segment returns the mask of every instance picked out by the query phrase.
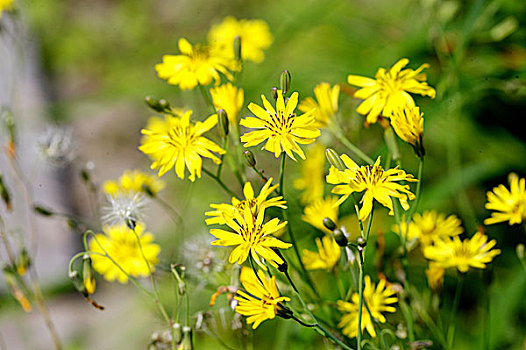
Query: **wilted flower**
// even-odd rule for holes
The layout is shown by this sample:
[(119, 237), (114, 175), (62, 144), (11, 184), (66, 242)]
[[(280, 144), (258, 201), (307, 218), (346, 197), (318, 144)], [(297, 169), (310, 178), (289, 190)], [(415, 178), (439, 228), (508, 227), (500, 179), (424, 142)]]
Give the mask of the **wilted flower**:
[(391, 124), (394, 130), (401, 139), (410, 144), (411, 144), (417, 156), (422, 157), (426, 154), (423, 145), (424, 121), (423, 115), (420, 111), (419, 107), (409, 105), (393, 110), (390, 116)]
[(72, 136), (72, 129), (69, 127), (56, 125), (58, 126), (48, 126), (44, 133), (39, 136), (37, 142), (37, 148), (39, 153), (42, 157), (45, 160), (56, 166), (63, 166), (71, 162), (75, 157), (76, 151)]
[(143, 221), (143, 212), (147, 203), (147, 199), (139, 192), (137, 193), (117, 193), (117, 195), (106, 195), (109, 204), (102, 208), (103, 214), (100, 219), (106, 224), (112, 225), (119, 224), (124, 224), (133, 229), (137, 222)]

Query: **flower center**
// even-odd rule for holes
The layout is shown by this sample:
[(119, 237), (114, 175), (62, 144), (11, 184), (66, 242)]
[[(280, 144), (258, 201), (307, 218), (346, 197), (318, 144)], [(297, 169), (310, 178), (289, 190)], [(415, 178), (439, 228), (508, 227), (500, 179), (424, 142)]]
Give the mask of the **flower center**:
[(284, 110), (278, 110), (276, 114), (269, 114), (271, 121), (266, 121), (265, 124), (266, 128), (272, 132), (272, 136), (281, 136), (285, 135), (290, 134), (295, 118), (295, 114), (291, 114), (286, 116), (284, 114)]

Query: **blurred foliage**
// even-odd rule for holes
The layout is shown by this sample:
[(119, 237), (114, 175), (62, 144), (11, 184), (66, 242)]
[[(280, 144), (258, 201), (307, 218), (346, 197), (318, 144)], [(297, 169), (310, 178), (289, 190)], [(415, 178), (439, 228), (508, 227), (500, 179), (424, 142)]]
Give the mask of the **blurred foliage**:
[[(512, 170), (522, 177), (526, 176), (526, 150), (524, 128), (519, 125), (526, 110), (526, 31), (520, 22), (526, 18), (526, 2), (510, 0), (481, 1), (429, 0), (313, 1), (234, 1), (89, 0), (28, 0), (19, 2), (39, 47), (51, 100), (49, 118), (59, 121), (74, 121), (91, 115), (78, 113), (78, 105), (92, 104), (110, 107), (119, 103), (130, 104), (140, 125), (150, 113), (143, 103), (146, 94), (168, 99), (172, 105), (198, 106), (196, 115), (200, 120), (206, 117), (207, 109), (195, 91), (181, 92), (156, 77), (154, 66), (164, 54), (177, 53), (177, 40), (184, 36), (194, 43), (205, 41), (207, 29), (227, 15), (243, 18), (259, 18), (268, 22), (275, 39), (262, 65), (247, 63), (239, 82), (245, 90), (245, 103), (258, 100), (261, 93), (268, 95), (271, 87), (278, 84), (279, 73), (285, 68), (292, 72), (292, 87), (304, 97), (312, 94), (312, 87), (322, 81), (345, 83), (347, 74), (373, 76), (377, 68), (389, 66), (402, 57), (410, 58), (412, 68), (426, 62), (430, 64), (428, 82), (437, 89), (437, 100), (416, 99), (426, 117), (425, 142), (427, 153), (420, 210), (433, 209), (459, 215), (464, 223), (467, 235), (471, 236), (490, 214), (484, 208), (486, 191), (505, 181)], [(490, 349), (522, 349), (526, 332), (525, 275), (514, 253), (516, 244), (524, 241), (524, 229), (502, 224), (486, 228), (488, 235), (496, 239), (503, 254), (495, 260), (490, 270), (471, 274), (461, 299), (456, 342), (458, 349), (482, 348), (487, 343)], [(302, 349), (323, 347), (322, 340), (312, 331), (299, 328), (284, 320), (264, 323), (255, 334), (256, 349)], [(343, 90), (341, 102), (349, 120), (348, 137), (370, 154), (385, 154), (381, 129), (374, 125), (363, 129), (363, 117), (353, 112), (357, 102), (350, 97), (352, 90), (349, 86)], [(221, 197), (206, 179), (201, 183), (208, 196), (197, 196), (195, 185), (177, 184), (174, 193), (191, 198), (189, 206), (196, 216), (187, 218), (186, 227), (204, 227), (202, 214), (211, 202), (219, 202)], [(293, 223), (304, 232), (299, 245), (313, 246), (314, 229), (300, 221), (302, 209), (292, 207)], [(206, 309), (214, 285), (192, 296), (192, 309)], [(447, 276), (443, 294), (444, 318), (453, 299), (455, 280)], [(410, 146), (401, 143), (405, 170), (415, 173), (417, 168)], [(197, 348), (218, 348), (214, 338), (197, 336)], [(332, 282), (320, 280), (318, 284), (324, 293), (336, 292)], [(422, 266), (416, 266), (415, 278), (425, 284)], [(379, 226), (389, 227), (392, 218), (378, 216)], [(177, 247), (163, 251), (167, 260), (177, 253)], [(392, 326), (401, 320), (401, 313), (388, 317)], [(387, 244), (397, 238), (392, 232), (386, 231)], [(262, 164), (270, 164), (271, 157), (260, 156)], [(426, 334), (425, 324), (417, 324), (418, 332)], [(370, 261), (375, 261), (375, 249), (369, 249)], [(124, 146), (134, 148), (139, 136)], [(167, 239), (160, 242), (164, 247), (174, 243)], [(483, 334), (488, 323), (492, 334)], [(219, 335), (228, 340), (228, 329)], [(326, 317), (338, 317), (327, 310)], [(352, 208), (342, 208), (349, 214)]]

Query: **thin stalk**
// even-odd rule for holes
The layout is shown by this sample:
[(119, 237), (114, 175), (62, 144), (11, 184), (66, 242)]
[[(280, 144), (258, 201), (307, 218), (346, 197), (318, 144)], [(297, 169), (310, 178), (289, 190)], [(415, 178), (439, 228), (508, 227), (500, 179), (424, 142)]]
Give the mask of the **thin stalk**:
[(358, 251), (359, 253), (359, 285), (358, 289), (359, 293), (358, 319), (357, 331), (357, 342), (358, 350), (362, 350), (361, 338), (362, 340), (362, 312), (364, 301), (363, 295), (364, 281), (365, 250), (367, 245), (367, 242), (371, 228), (374, 210), (371, 210), (369, 217), (367, 228), (364, 236), (365, 242), (363, 247), (359, 247)]
[(420, 200), (421, 186), (423, 176), (424, 162), (424, 157), (420, 157), (420, 158), (417, 177), (418, 180), (416, 189), (415, 194), (415, 199), (412, 206), (406, 219), (406, 223), (409, 224), (410, 221), (416, 210)]
[(361, 159), (366, 162), (370, 165), (374, 164), (374, 161), (356, 146), (349, 140), (345, 137), (341, 128), (339, 124), (334, 128), (330, 130), (337, 139), (346, 147)]
[(214, 113), (216, 112), (215, 107), (211, 98), (207, 91), (206, 92), (205, 87), (200, 84), (198, 84), (199, 88), (200, 91), (205, 101), (205, 102), (210, 108), (213, 114)]
[(452, 309), (450, 314), (447, 335), (447, 339), (448, 349), (453, 349), (456, 322), (455, 324), (455, 317), (457, 312), (463, 285), (464, 279), (462, 275), (461, 275), (458, 280), (455, 294), (453, 302)]
[(236, 197), (235, 193), (226, 186), (223, 181), (214, 174), (205, 168), (203, 166), (202, 171), (216, 181), (230, 196), (235, 197)]
[[(224, 161), (224, 158), (225, 154), (222, 154), (220, 157), (220, 164), (219, 164), (217, 169), (216, 176), (217, 178), (221, 178), (221, 173)], [(223, 146), (222, 148), (226, 151), (228, 147), (228, 136), (226, 136), (223, 141)]]
[(148, 260), (145, 255), (140, 238), (134, 227), (133, 231), (136, 237), (137, 243), (142, 257), (144, 261), (147, 266), (149, 273), (151, 282), (155, 297), (155, 303), (159, 305), (159, 309), (164, 318), (167, 323), (171, 326), (171, 321), (165, 309), (160, 300), (159, 293), (156, 282), (154, 277), (153, 270)]

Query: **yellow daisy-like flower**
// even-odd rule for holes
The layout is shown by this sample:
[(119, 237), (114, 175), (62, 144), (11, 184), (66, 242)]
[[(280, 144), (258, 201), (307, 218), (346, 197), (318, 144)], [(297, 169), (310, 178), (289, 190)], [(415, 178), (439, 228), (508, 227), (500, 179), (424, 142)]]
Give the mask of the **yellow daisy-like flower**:
[(372, 209), (374, 199), (389, 209), (389, 215), (394, 215), (392, 202), (392, 198), (398, 198), (403, 209), (408, 211), (409, 207), (408, 200), (412, 200), (416, 197), (409, 189), (409, 185), (402, 185), (396, 182), (403, 181), (414, 182), (419, 181), (410, 174), (406, 174), (405, 171), (396, 168), (385, 170), (380, 166), (380, 156), (373, 166), (369, 165), (360, 167), (346, 155), (342, 154), (340, 157), (347, 168), (343, 171), (338, 170), (335, 166), (331, 166), (329, 173), (326, 178), (327, 183), (337, 185), (332, 189), (332, 193), (342, 195), (335, 205), (343, 203), (352, 193), (365, 191), (362, 201), (362, 206), (359, 213), (360, 220), (367, 218)]
[(190, 123), (190, 117), (193, 111), (187, 111), (183, 116), (178, 117), (166, 115), (164, 120), (158, 117), (154, 117), (150, 118), (145, 129), (140, 130), (145, 136), (142, 138), (139, 150), (148, 155), (153, 161), (151, 169), (159, 169), (159, 176), (161, 176), (175, 166), (175, 172), (179, 178), (185, 179), (185, 165), (190, 174), (189, 178), (192, 182), (195, 181), (195, 176), (201, 177), (202, 157), (210, 158), (214, 163), (218, 164), (222, 161), (211, 152), (222, 154), (227, 153), (222, 148), (202, 135), (217, 124), (217, 115), (212, 115), (203, 122), (198, 122), (194, 124)]
[(394, 130), (401, 139), (412, 145), (414, 150), (418, 157), (421, 157), (425, 155), (425, 151), (423, 147), (423, 142), (424, 122), (423, 113), (421, 113), (419, 107), (407, 105), (402, 108), (395, 109), (390, 116), (391, 124)]
[(213, 25), (208, 34), (208, 41), (212, 47), (226, 57), (232, 59), (234, 58), (234, 50), (233, 48), (235, 36), (241, 37), (241, 56), (243, 60), (248, 60), (259, 63), (265, 59), (264, 50), (268, 48), (273, 42), (273, 37), (266, 22), (262, 20), (238, 20), (228, 15), (220, 24)]
[[(373, 322), (373, 319), (381, 323), (385, 323), (386, 319), (382, 312), (395, 312), (396, 308), (390, 304), (397, 303), (396, 292), (388, 285), (384, 279), (381, 279), (376, 286), (373, 285), (369, 276), (365, 276), (365, 284), (363, 292), (364, 304), (362, 308), (361, 331), (366, 329), (372, 338), (376, 337), (376, 333)], [(351, 338), (357, 337), (358, 328), (359, 297), (358, 293), (354, 293), (350, 302), (339, 300), (337, 304), (339, 310), (344, 313), (338, 325), (342, 330), (343, 334)]]
[(12, 0), (0, 0), (0, 19), (2, 16), (3, 11), (9, 11), (13, 9), (13, 5), (14, 1)]
[[(107, 234), (96, 234), (94, 239), (89, 242), (89, 250), (95, 253), (104, 254), (104, 249), (112, 259), (129, 275), (135, 277), (146, 277), (150, 275), (150, 271), (146, 262), (143, 257), (142, 252), (153, 271), (154, 265), (158, 263), (158, 255), (160, 251), (160, 245), (153, 243), (154, 236), (149, 232), (144, 232), (145, 228), (144, 224), (138, 223), (135, 228), (135, 233), (124, 224), (120, 225), (108, 226), (103, 227), (103, 231)], [(99, 273), (103, 275), (106, 280), (111, 281), (117, 280), (123, 284), (128, 282), (128, 276), (124, 273), (108, 258), (95, 254), (90, 254), (94, 269)], [(136, 233), (139, 236), (140, 246), (137, 240)]]
[(232, 66), (233, 62), (221, 55), (214, 54), (210, 47), (197, 45), (193, 46), (184, 38), (180, 38), (178, 44), (180, 55), (164, 55), (162, 63), (156, 65), (155, 68), (160, 78), (167, 80), (169, 84), (177, 85), (183, 90), (195, 88), (198, 84), (203, 86), (207, 86), (214, 80), (217, 85), (220, 81), (220, 73), (225, 75), (230, 81), (233, 77), (227, 69)]
[(326, 233), (330, 234), (331, 231), (326, 228), (323, 224), (323, 220), (327, 217), (331, 219), (334, 223), (338, 223), (338, 197), (328, 196), (327, 197), (318, 199), (309, 205), (304, 208), (304, 214), (302, 217), (303, 221), (308, 223), (320, 230)]
[(327, 127), (335, 115), (338, 111), (338, 102), (340, 91), (340, 86), (338, 83), (332, 87), (329, 83), (323, 82), (314, 87), (314, 93), (316, 100), (311, 97), (307, 97), (299, 104), (298, 109), (303, 112), (307, 112), (315, 108), (313, 115), (316, 120), (315, 126), (321, 128)]
[(443, 268), (456, 267), (460, 272), (464, 273), (468, 271), (469, 267), (484, 269), (487, 263), (491, 262), (493, 258), (501, 252), (499, 249), (492, 249), (496, 244), (496, 240), (492, 240), (488, 242), (488, 237), (478, 231), (472, 238), (461, 241), (459, 237), (447, 238), (435, 241), (434, 245), (424, 247), (423, 253), (426, 258), (433, 261)]
[(237, 124), (239, 120), (239, 115), (241, 110), (243, 106), (244, 98), (244, 93), (243, 89), (235, 87), (231, 83), (227, 83), (217, 87), (210, 89), (210, 93), (213, 101), (214, 106), (217, 110), (222, 109), (226, 111), (230, 123)]
[(493, 191), (487, 193), (487, 202), (484, 208), (495, 211), (491, 215), (491, 217), (484, 220), (484, 224), (489, 225), (508, 221), (510, 225), (522, 223), (526, 218), (526, 193), (525, 186), (526, 180), (523, 178), (519, 178), (516, 174), (512, 173), (508, 176), (510, 187), (509, 191), (505, 186), (501, 184), (493, 189)]
[(348, 80), (349, 84), (361, 87), (354, 95), (357, 98), (365, 100), (357, 107), (358, 114), (367, 115), (367, 123), (375, 123), (379, 115), (389, 117), (397, 108), (403, 108), (407, 103), (411, 106), (415, 105), (414, 101), (410, 93), (417, 94), (435, 99), (436, 91), (426, 83), (426, 74), (420, 72), (429, 67), (428, 63), (421, 65), (417, 70), (409, 69), (403, 69), (410, 61), (404, 58), (395, 63), (388, 71), (384, 68), (379, 68), (374, 79), (361, 76), (349, 75)]
[[(461, 220), (457, 216), (453, 215), (447, 216), (434, 210), (429, 211), (425, 211), (421, 214), (415, 213), (408, 227), (403, 219), (401, 223), (402, 232), (405, 232), (407, 240), (419, 239), (418, 240), (422, 246), (431, 245), (435, 240), (447, 237), (452, 237), (460, 235), (463, 231)], [(399, 227), (396, 224), (393, 228), (394, 232), (400, 235)]]
[(314, 252), (307, 250), (303, 250), (303, 255), (302, 260), (304, 264), (306, 269), (310, 270), (321, 269), (328, 270), (332, 270), (338, 263), (340, 258), (341, 252), (340, 246), (336, 242), (331, 236), (327, 235), (321, 238), (315, 238), (316, 245), (318, 249), (318, 252)]
[(108, 180), (103, 183), (103, 192), (108, 195), (115, 196), (119, 193), (142, 193), (146, 192), (155, 194), (162, 190), (165, 186), (165, 182), (156, 177), (138, 170), (125, 170), (118, 180)]
[(261, 261), (259, 257), (263, 258), (275, 267), (284, 263), (283, 259), (279, 255), (274, 252), (273, 248), (286, 249), (293, 245), (283, 242), (271, 235), (278, 235), (287, 225), (286, 221), (280, 223), (277, 217), (263, 224), (264, 216), (264, 210), (260, 210), (256, 218), (247, 205), (242, 212), (234, 211), (234, 220), (229, 220), (225, 223), (236, 232), (234, 232), (217, 229), (211, 229), (210, 233), (218, 239), (211, 242), (211, 245), (222, 246), (236, 246), (229, 256), (229, 262), (241, 264), (245, 262), (250, 254), (253, 259), (265, 270), (267, 269)]
[(287, 297), (281, 297), (277, 288), (275, 275), (268, 280), (262, 270), (258, 270), (257, 277), (252, 269), (243, 266), (240, 277), (240, 281), (246, 291), (238, 290), (235, 299), (238, 303), (234, 310), (241, 315), (248, 316), (247, 320), (247, 324), (253, 324), (251, 328), (255, 329), (264, 321), (268, 319), (274, 319), (277, 314), (284, 308), (282, 303), (292, 300)]
[(250, 182), (245, 183), (243, 190), (245, 198), (243, 201), (236, 198), (232, 198), (232, 204), (210, 204), (210, 207), (217, 210), (206, 212), (205, 215), (212, 217), (205, 220), (207, 225), (215, 224), (224, 224), (228, 221), (234, 219), (236, 211), (244, 212), (245, 206), (249, 208), (254, 216), (258, 215), (259, 211), (264, 210), (269, 207), (278, 207), (284, 209), (288, 208), (285, 206), (286, 202), (281, 195), (269, 199), (270, 194), (280, 185), (271, 186), (273, 178), (269, 178), (260, 191), (259, 195), (255, 197), (253, 188)]
[(325, 155), (325, 149), (323, 145), (316, 143), (308, 149), (306, 160), (301, 165), (301, 170), (300, 168), (301, 177), (293, 180), (293, 186), (297, 189), (302, 191), (300, 195), (300, 201), (304, 204), (311, 203), (323, 197), (324, 191), (325, 163), (326, 158)]
[(246, 133), (241, 137), (241, 141), (245, 143), (244, 147), (256, 146), (267, 139), (264, 149), (273, 153), (277, 159), (283, 151), (290, 157), (295, 160), (292, 150), (296, 153), (304, 160), (306, 156), (298, 144), (312, 144), (320, 134), (320, 130), (314, 126), (315, 120), (312, 114), (314, 110), (305, 113), (297, 117), (294, 111), (298, 103), (298, 93), (294, 92), (290, 98), (286, 105), (285, 105), (281, 90), (277, 91), (278, 96), (275, 109), (262, 94), (261, 96), (265, 109), (258, 105), (253, 103), (249, 104), (248, 108), (257, 117), (247, 117), (241, 120), (240, 124), (248, 128), (261, 129)]

